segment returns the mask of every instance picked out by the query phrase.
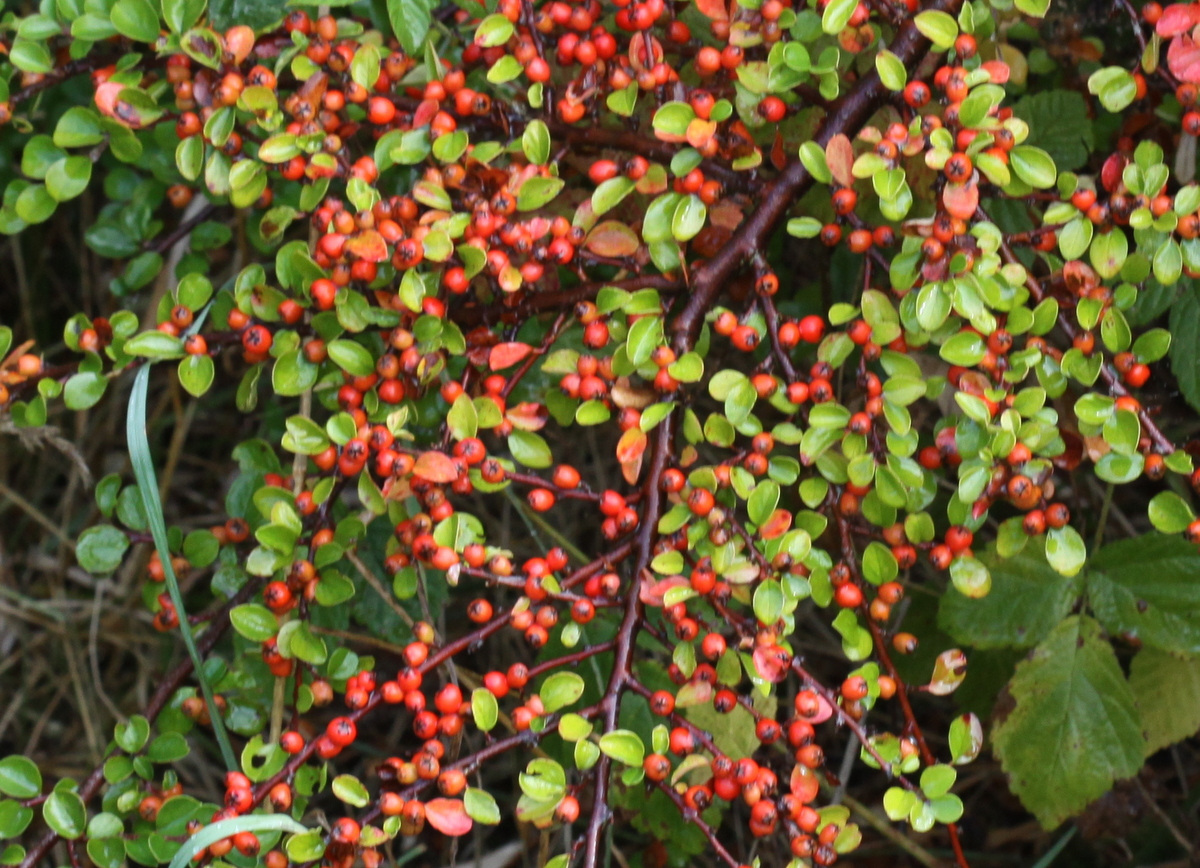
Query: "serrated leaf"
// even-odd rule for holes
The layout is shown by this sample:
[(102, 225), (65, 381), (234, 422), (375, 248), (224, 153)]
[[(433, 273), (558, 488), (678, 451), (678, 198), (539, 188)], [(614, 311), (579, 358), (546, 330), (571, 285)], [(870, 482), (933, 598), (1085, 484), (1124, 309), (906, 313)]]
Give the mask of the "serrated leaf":
[(1085, 616), (1072, 616), (1061, 622), (1018, 668), (1007, 688), (1016, 706), (993, 728), (993, 745), (1015, 793), (1046, 829), (1053, 829), (1109, 790), (1114, 781), (1135, 775), (1143, 763), (1143, 740), (1134, 698), (1109, 643), (1103, 638), (1099, 623)]

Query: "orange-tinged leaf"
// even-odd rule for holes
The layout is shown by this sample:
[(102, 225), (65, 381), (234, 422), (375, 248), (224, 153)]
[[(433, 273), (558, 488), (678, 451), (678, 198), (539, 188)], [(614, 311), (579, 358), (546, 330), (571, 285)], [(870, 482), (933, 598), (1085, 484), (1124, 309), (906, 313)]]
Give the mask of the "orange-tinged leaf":
[(117, 118), (116, 109), (119, 94), (127, 86), (118, 82), (107, 81), (101, 84), (95, 89), (94, 100), (97, 107), (103, 114), (113, 118)]
[(457, 799), (437, 798), (425, 803), (425, 813), (427, 822), (435, 829), (449, 836), (463, 836), (472, 829), (473, 822), (466, 812), (463, 802)]
[(456, 464), (449, 456), (437, 451), (427, 451), (417, 459), (413, 469), (414, 474), (435, 483), (444, 483), (453, 482), (458, 476), (458, 470)]
[(792, 794), (803, 804), (810, 804), (819, 794), (820, 782), (816, 773), (810, 768), (798, 763), (793, 768), (789, 783)]
[(498, 344), (491, 349), (489, 359), (489, 366), (491, 370), (498, 371), (524, 360), (532, 351), (532, 347), (522, 342), (508, 342)]
[(647, 435), (638, 427), (633, 427), (624, 432), (618, 443), (616, 450), (616, 455), (621, 467), (624, 478), (630, 485), (635, 484), (638, 478), (642, 464), (642, 460), (648, 441)]
[(977, 210), (979, 202), (979, 191), (976, 183), (972, 180), (961, 184), (947, 184), (943, 191), (943, 205), (952, 216), (965, 220), (971, 219)]
[(617, 220), (608, 220), (597, 225), (588, 235), (585, 242), (585, 247), (597, 255), (609, 257), (622, 257), (629, 256), (636, 252), (640, 244), (639, 236), (627, 225)]
[(509, 409), (506, 414), (507, 420), (517, 429), (527, 431), (537, 431), (544, 427), (547, 420), (547, 410), (544, 405), (534, 402), (521, 402)]
[(854, 161), (854, 151), (850, 140), (845, 134), (839, 134), (831, 138), (826, 147), (826, 160), (833, 177), (841, 186), (850, 187), (854, 184), (852, 169)]
[(790, 530), (793, 518), (791, 512), (777, 507), (759, 529), (759, 535), (764, 539), (774, 539)]
[(724, 21), (728, 20), (728, 12), (724, 0), (697, 0), (697, 9), (707, 17), (713, 20)]
[(698, 149), (702, 148), (709, 142), (716, 131), (718, 125), (714, 122), (697, 117), (692, 119), (689, 123), (685, 135), (688, 144)]
[(344, 249), (357, 258), (372, 262), (381, 262), (388, 259), (388, 252), (386, 243), (382, 235), (374, 229), (369, 229), (360, 232), (347, 240)]

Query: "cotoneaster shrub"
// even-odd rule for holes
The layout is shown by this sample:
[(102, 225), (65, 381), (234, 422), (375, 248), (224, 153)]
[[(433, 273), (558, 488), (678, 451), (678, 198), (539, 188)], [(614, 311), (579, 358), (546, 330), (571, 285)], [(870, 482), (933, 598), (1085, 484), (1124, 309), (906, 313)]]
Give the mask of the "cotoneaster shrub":
[[(79, 566), (100, 579), (135, 561), (142, 605), (169, 654), (143, 706), (122, 701), (102, 763), (76, 777), (46, 773), (18, 750), (0, 761), (0, 861), (7, 865), (310, 865), (451, 864), (529, 830), (547, 830), (529, 863), (596, 868), (629, 846), (637, 864), (830, 865), (867, 843), (900, 844), (914, 862), (967, 864), (986, 841), (982, 819), (971, 834), (960, 771), (984, 752), (998, 760), (1013, 795), (1050, 830), (1200, 727), (1200, 522), (1191, 508), (1200, 384), (1200, 190), (1194, 178), (1200, 4), (1117, 6), (1103, 32), (1056, 40), (1045, 0), (696, 1), (381, 0), (286, 7), (261, 0), (47, 0), (9, 6), (0, 37), (6, 180), (0, 226), (18, 244), (56, 244), (54, 227), (79, 227), (88, 249), (67, 250), (100, 306), (61, 318), (62, 336), (28, 334), (29, 294), (0, 333), (0, 419), (20, 451), (105, 400), (126, 415), (128, 461), (92, 485), (96, 509), (67, 529)], [(224, 515), (214, 523), (173, 486), (158, 498), (167, 442), (146, 418), (185, 398), (221, 446)], [(200, 443), (171, 444), (170, 466)]]

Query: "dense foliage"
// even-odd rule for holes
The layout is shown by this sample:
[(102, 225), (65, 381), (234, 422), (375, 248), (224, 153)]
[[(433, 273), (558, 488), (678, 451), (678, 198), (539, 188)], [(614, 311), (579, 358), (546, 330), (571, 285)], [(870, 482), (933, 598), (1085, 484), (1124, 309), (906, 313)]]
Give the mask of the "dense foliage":
[[(334, 0), (45, 0), (12, 4), (0, 24), (0, 231), (11, 236), (0, 332), (0, 421), (8, 480), (4, 553), (32, 570), (7, 593), (25, 645), (64, 643), (68, 687), (44, 710), (23, 705), (27, 680), (6, 682), (0, 758), (0, 862), (6, 865), (323, 866), (449, 864), (525, 840), (530, 866), (685, 865), (971, 864), (999, 820), (1053, 829), (1088, 810), (1099, 835), (1128, 836), (1088, 807), (1117, 786), (1151, 821), (1137, 858), (1184, 856), (1195, 821), (1161, 790), (1196, 800), (1200, 763), (1174, 746), (1200, 729), (1200, 521), (1193, 510), (1200, 379), (1200, 187), (1193, 182), (1200, 122), (1200, 4), (1129, 4), (1083, 21), (1043, 0)], [(1056, 859), (1074, 830), (1008, 846), (1022, 864)], [(91, 635), (87, 665), (73, 643), (78, 630)], [(73, 689), (76, 716), (53, 709)]]

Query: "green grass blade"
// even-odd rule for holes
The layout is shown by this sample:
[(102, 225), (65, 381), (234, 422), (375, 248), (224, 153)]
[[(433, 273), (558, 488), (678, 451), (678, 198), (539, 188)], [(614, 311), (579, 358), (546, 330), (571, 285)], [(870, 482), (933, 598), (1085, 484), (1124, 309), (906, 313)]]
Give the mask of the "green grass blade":
[(150, 364), (145, 364), (137, 373), (130, 397), (127, 415), (127, 440), (132, 465), (153, 539), (164, 569), (166, 584), (180, 622), (180, 628), (185, 646), (192, 660), (196, 676), (209, 712), (214, 734), (228, 770), (240, 770), (219, 710), (215, 704), (211, 687), (205, 676), (176, 576), (173, 570), (155, 469), (146, 433), (146, 406)]
[(244, 831), (276, 831), (304, 834), (308, 829), (284, 814), (256, 815), (251, 814), (222, 820), (205, 827), (189, 838), (177, 852), (170, 863), (169, 868), (187, 868), (195, 855), (214, 843)]

